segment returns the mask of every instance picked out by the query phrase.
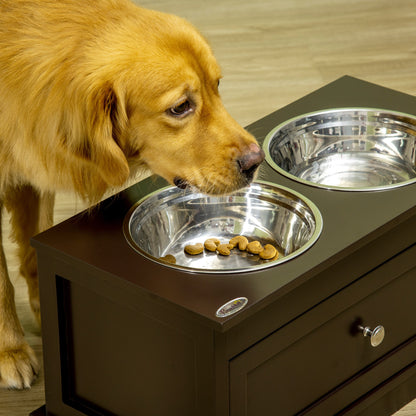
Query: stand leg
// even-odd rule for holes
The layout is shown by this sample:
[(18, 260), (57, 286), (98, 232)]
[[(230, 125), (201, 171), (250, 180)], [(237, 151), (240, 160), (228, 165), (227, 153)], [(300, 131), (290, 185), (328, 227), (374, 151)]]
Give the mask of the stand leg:
[(30, 416), (46, 416), (46, 406), (44, 405), (42, 406), (36, 410), (35, 410), (28, 415)]

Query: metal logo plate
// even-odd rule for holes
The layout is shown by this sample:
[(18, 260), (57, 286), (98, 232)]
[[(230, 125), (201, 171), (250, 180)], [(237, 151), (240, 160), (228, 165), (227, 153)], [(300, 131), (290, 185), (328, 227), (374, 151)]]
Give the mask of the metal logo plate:
[(220, 307), (216, 312), (216, 316), (222, 318), (229, 316), (238, 312), (246, 306), (249, 300), (245, 297), (239, 297), (232, 300), (231, 300)]

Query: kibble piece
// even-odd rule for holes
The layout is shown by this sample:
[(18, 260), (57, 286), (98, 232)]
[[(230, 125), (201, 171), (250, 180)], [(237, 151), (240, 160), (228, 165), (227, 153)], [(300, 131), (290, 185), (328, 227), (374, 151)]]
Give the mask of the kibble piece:
[(220, 245), (220, 240), (216, 238), (209, 238), (204, 242), (204, 246), (206, 250), (213, 252), (215, 252), (217, 249), (218, 245)]
[(185, 246), (184, 251), (185, 249), (185, 252), (191, 255), (197, 255), (202, 253), (204, 249), (204, 245), (201, 243), (195, 243), (197, 244), (189, 245)]
[(268, 260), (272, 259), (278, 254), (277, 250), (274, 246), (270, 244), (266, 244), (263, 251), (260, 252), (259, 255), (260, 258)]
[(279, 253), (276, 249), (276, 253), (275, 256), (271, 259), (269, 260), (273, 261), (279, 258)]
[(244, 251), (247, 249), (248, 241), (246, 237), (242, 236), (234, 236), (229, 242), (233, 247), (234, 249), (237, 245), (240, 251)]
[(258, 241), (251, 241), (247, 246), (246, 250), (250, 253), (254, 254), (258, 254), (264, 250), (264, 249), (260, 242)]
[(219, 244), (217, 248), (218, 253), (224, 256), (229, 256), (231, 252), (230, 250), (233, 248), (231, 244)]
[(176, 259), (173, 255), (169, 254), (166, 254), (168, 255), (159, 258), (159, 260), (161, 260), (168, 263), (176, 264)]

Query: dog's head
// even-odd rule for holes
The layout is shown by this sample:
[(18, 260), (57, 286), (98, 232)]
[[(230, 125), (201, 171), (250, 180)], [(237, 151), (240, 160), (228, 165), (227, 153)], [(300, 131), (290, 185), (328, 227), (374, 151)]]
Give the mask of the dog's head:
[(139, 9), (143, 26), (126, 33), (116, 31), (109, 37), (102, 53), (111, 57), (112, 61), (102, 65), (101, 82), (93, 89), (91, 104), (92, 118), (91, 133), (100, 149), (96, 154), (95, 161), (99, 167), (101, 176), (111, 185), (121, 185), (138, 164), (144, 165), (170, 182), (180, 187), (192, 186), (205, 193), (220, 194), (231, 192), (250, 183), (264, 155), (253, 136), (246, 131), (228, 114), (223, 105), (218, 90), (221, 74), (211, 49), (203, 38), (190, 24), (175, 16)]

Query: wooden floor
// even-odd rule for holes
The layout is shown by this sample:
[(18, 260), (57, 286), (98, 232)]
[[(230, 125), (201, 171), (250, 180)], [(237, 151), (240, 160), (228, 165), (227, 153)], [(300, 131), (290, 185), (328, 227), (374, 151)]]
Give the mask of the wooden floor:
[[(416, 4), (413, 0), (258, 0), (250, 2), (246, 0), (144, 0), (139, 3), (146, 7), (174, 13), (187, 18), (196, 25), (209, 40), (222, 67), (224, 77), (220, 85), (223, 99), (230, 112), (242, 125), (246, 125), (324, 85), (346, 74), (401, 91), (416, 96)], [(29, 310), (24, 282), (18, 275), (18, 266), (14, 257), (14, 246), (6, 239), (5, 244), (9, 261), (10, 273), (15, 283), (17, 306), (29, 342), (40, 358), (42, 351), (40, 332)], [(24, 416), (44, 403), (43, 373), (31, 389), (24, 391), (0, 391), (0, 416)], [(56, 222), (73, 215), (84, 207), (83, 203), (67, 194), (58, 195), (55, 217)], [(399, 411), (394, 416), (416, 416), (416, 401)]]

